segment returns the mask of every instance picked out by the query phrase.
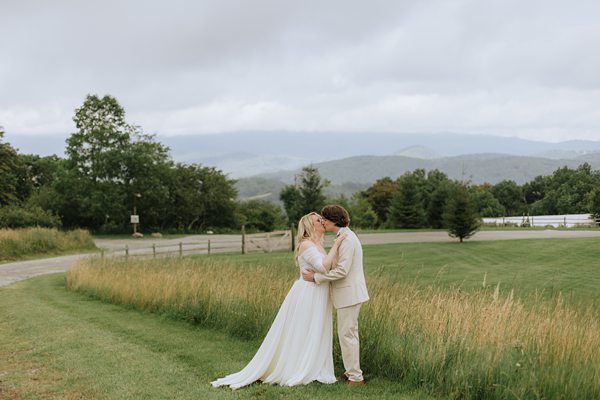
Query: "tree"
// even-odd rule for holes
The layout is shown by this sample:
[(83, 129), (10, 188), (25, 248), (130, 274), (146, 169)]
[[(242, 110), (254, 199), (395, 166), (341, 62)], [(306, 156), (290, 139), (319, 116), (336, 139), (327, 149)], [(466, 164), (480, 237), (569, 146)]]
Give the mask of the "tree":
[(507, 216), (514, 216), (521, 215), (525, 210), (525, 206), (523, 194), (521, 187), (515, 182), (511, 180), (503, 180), (492, 187), (490, 190), (494, 196), (504, 208)]
[(475, 194), (475, 208), (478, 214), (483, 217), (501, 217), (506, 215), (505, 209), (495, 197), (488, 191), (482, 191)]
[(317, 168), (310, 166), (305, 166), (302, 170), (298, 177), (299, 183), (297, 186), (293, 185), (288, 185), (283, 188), (280, 193), (280, 198), (284, 204), (285, 211), (288, 217), (289, 223), (295, 225), (303, 215), (307, 214), (314, 211), (319, 212), (325, 204), (326, 197), (323, 193), (323, 189), (329, 185), (329, 181), (322, 179)]
[(233, 228), (237, 226), (235, 198), (237, 194), (234, 185), (234, 181), (229, 179), (221, 171), (211, 167), (205, 167), (195, 164), (177, 164), (171, 171), (169, 183), (170, 205), (165, 211), (167, 224), (181, 231), (204, 230), (218, 227)]
[(352, 198), (352, 200), (348, 206), (352, 226), (363, 228), (374, 228), (377, 222), (377, 217), (365, 195), (363, 192), (357, 192)]
[(8, 143), (1, 143), (4, 136), (4, 131), (2, 127), (0, 127), (0, 206), (16, 203), (20, 200), (18, 194), (19, 178), (19, 174), (22, 167), (16, 150)]
[(525, 183), (522, 187), (523, 194), (526, 204), (530, 205), (544, 198), (549, 182), (549, 176), (536, 176), (532, 181)]
[(440, 183), (430, 196), (427, 211), (427, 222), (429, 226), (436, 229), (440, 229), (445, 227), (444, 212), (447, 203), (455, 184), (448, 180), (448, 181)]
[(296, 186), (292, 185), (287, 185), (280, 191), (280, 199), (283, 203), (286, 214), (288, 218), (288, 223), (295, 226), (298, 222), (302, 215), (301, 210), (301, 195), (300, 191)]
[(389, 177), (386, 177), (379, 179), (365, 191), (366, 198), (377, 217), (376, 226), (381, 226), (385, 224), (387, 220), (387, 216), (389, 215), (391, 202), (393, 195), (397, 188), (397, 184)]
[(55, 186), (61, 198), (60, 211), (66, 226), (83, 226), (96, 230), (123, 230), (127, 228), (129, 216), (132, 209), (133, 193), (141, 193), (139, 208), (143, 211), (141, 225), (145, 223), (155, 226), (163, 224), (169, 199), (168, 184), (168, 172), (172, 165), (167, 148), (155, 141), (153, 136), (143, 134), (139, 127), (128, 124), (125, 120), (125, 112), (116, 99), (108, 95), (101, 98), (95, 95), (88, 95), (80, 108), (76, 109), (73, 119), (78, 130), (67, 139), (67, 161), (64, 172), (57, 181)]
[(329, 185), (329, 181), (322, 179), (320, 175), (319, 170), (311, 165), (303, 168), (299, 176), (300, 182), (299, 188), (301, 200), (301, 214), (304, 215), (314, 211), (319, 212), (324, 207), (326, 198), (322, 190)]
[(476, 232), (480, 225), (480, 221), (475, 211), (473, 199), (466, 185), (462, 184), (456, 187), (449, 200), (446, 208), (444, 216), (449, 235), (452, 237), (458, 237), (461, 243), (465, 239), (470, 237)]
[(420, 228), (425, 226), (425, 213), (423, 204), (421, 188), (422, 188), (420, 177), (411, 173), (406, 173), (398, 179), (398, 188), (394, 193), (391, 201), (390, 212), (388, 218), (388, 226), (398, 228)]
[(565, 167), (557, 169), (551, 176), (543, 177), (538, 177), (533, 181), (531, 185), (524, 185), (524, 188), (528, 188), (535, 187), (535, 191), (538, 195), (533, 199), (537, 199), (531, 207), (531, 212), (535, 214), (555, 214), (584, 213), (588, 211), (589, 205), (588, 197), (592, 190), (600, 185), (600, 172), (592, 170), (590, 164), (584, 163), (576, 169), (572, 169)]
[(239, 211), (242, 216), (242, 224), (244, 224), (247, 230), (254, 230), (266, 232), (269, 232), (281, 227), (285, 226), (285, 218), (280, 207), (270, 202), (262, 200), (251, 200), (247, 201), (239, 202)]
[(588, 201), (588, 206), (589, 212), (596, 221), (600, 223), (600, 188), (595, 188), (589, 193), (587, 197)]

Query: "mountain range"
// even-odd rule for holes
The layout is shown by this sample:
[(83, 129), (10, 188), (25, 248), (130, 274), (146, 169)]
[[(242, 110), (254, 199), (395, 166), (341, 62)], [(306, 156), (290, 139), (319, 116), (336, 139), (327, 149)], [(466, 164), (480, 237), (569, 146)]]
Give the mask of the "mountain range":
[[(478, 154), (432, 159), (421, 159), (402, 156), (359, 156), (311, 164), (319, 170), (322, 177), (332, 182), (326, 193), (334, 197), (341, 194), (349, 196), (356, 191), (366, 188), (378, 179), (387, 176), (394, 179), (406, 172), (421, 168), (427, 171), (437, 169), (445, 173), (452, 179), (472, 182), (477, 184), (487, 182), (494, 184), (504, 180), (512, 180), (520, 184), (527, 182), (540, 175), (550, 175), (560, 167), (576, 168), (585, 162), (589, 163), (593, 169), (600, 169), (600, 152), (583, 155), (570, 159), (554, 159), (539, 157), (516, 156), (504, 154)], [(279, 192), (284, 185), (293, 183), (300, 170), (290, 170), (270, 173), (239, 179), (236, 184), (240, 198), (263, 198), (277, 201)]]
[[(326, 191), (329, 196), (350, 195), (369, 186), (376, 180), (385, 176), (394, 178), (420, 167), (426, 170), (439, 169), (453, 179), (466, 180), (476, 183), (488, 182), (493, 184), (507, 178), (521, 184), (539, 175), (548, 175), (563, 166), (574, 168), (587, 161), (595, 169), (600, 169), (600, 141), (577, 140), (554, 143), (510, 137), (450, 133), (414, 134), (296, 132), (235, 132), (218, 134), (167, 136), (157, 135), (156, 139), (170, 148), (173, 159), (178, 162), (195, 163), (216, 167), (235, 179), (240, 199), (261, 198), (277, 201), (279, 192), (284, 185), (290, 184), (303, 166), (311, 164), (318, 168), (322, 176), (332, 182)], [(8, 131), (4, 139), (23, 153), (33, 153), (43, 155), (64, 153), (65, 137), (11, 135)]]

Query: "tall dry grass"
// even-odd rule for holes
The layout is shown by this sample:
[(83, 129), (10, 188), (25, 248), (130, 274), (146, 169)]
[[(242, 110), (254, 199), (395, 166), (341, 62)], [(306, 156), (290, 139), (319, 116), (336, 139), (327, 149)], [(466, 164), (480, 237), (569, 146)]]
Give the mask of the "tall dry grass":
[[(456, 289), (441, 289), (434, 286), (420, 287), (416, 284), (392, 283), (380, 276), (370, 276), (368, 280), (371, 299), (361, 310), (361, 355), (363, 368), (368, 375), (384, 376), (427, 389), (433, 394), (449, 395), (455, 398), (486, 399), (600, 399), (600, 323), (597, 310), (583, 307), (576, 309), (565, 306), (559, 296), (551, 301), (536, 297), (517, 299), (510, 295), (501, 295), (499, 290), (466, 293)], [(103, 300), (139, 309), (162, 313), (209, 327), (221, 329), (243, 338), (261, 338), (267, 331), (279, 306), (298, 273), (292, 265), (241, 266), (222, 260), (215, 262), (208, 258), (187, 259), (83, 261), (68, 273), (68, 287)]]
[(56, 229), (40, 228), (25, 228), (23, 229), (0, 229), (0, 261), (12, 260), (40, 254), (55, 253), (76, 250), (88, 250), (96, 248), (93, 240), (89, 232), (84, 230), (60, 231)]

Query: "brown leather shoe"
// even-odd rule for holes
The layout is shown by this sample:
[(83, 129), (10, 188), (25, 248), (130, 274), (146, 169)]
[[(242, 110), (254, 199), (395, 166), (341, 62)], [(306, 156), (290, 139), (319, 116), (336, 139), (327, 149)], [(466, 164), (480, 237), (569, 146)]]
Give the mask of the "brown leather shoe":
[(345, 383), (346, 382), (348, 381), (348, 378), (346, 374), (344, 372), (343, 374), (339, 376), (338, 380)]
[(366, 383), (364, 379), (360, 381), (357, 381), (347, 380), (345, 383), (350, 386), (355, 385), (365, 385)]

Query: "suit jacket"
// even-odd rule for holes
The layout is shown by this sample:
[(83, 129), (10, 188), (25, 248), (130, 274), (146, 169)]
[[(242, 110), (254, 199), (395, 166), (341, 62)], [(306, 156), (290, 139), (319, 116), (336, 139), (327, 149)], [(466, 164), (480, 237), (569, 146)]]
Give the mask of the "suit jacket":
[(323, 273), (315, 272), (314, 279), (317, 284), (330, 281), (333, 304), (336, 309), (352, 306), (369, 300), (363, 269), (363, 256), (361, 243), (355, 233), (348, 228), (344, 228), (343, 233), (348, 235), (341, 244), (338, 250), (338, 255), (328, 273)]

